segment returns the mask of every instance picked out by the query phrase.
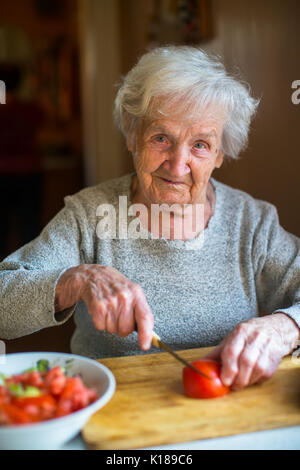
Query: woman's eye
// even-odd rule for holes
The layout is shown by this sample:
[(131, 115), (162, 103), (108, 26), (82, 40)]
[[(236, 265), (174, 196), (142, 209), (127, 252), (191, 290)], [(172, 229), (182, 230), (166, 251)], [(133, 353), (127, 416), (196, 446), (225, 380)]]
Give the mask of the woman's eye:
[(195, 148), (200, 150), (205, 149), (207, 149), (207, 145), (202, 142), (197, 142), (194, 146)]
[(157, 136), (154, 138), (155, 141), (161, 143), (165, 143), (166, 141), (166, 140), (165, 136), (161, 135)]

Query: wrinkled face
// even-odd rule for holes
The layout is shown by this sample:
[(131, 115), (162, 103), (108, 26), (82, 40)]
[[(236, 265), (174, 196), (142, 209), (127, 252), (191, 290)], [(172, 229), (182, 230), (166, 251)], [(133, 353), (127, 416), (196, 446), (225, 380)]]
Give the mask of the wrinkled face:
[(139, 129), (136, 143), (127, 146), (133, 155), (135, 168), (138, 180), (136, 202), (141, 202), (148, 205), (165, 203), (170, 204), (189, 204), (204, 203), (208, 181), (214, 169), (221, 166), (223, 159), (223, 154), (220, 149), (224, 120), (223, 114), (219, 112), (220, 116), (208, 117), (201, 120), (189, 122), (185, 120), (166, 118), (152, 120), (142, 124)]

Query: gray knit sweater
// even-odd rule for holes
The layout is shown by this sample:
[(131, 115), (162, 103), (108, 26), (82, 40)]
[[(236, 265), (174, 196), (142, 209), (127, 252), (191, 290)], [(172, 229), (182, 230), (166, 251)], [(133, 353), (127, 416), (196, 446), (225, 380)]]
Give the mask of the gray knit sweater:
[[(240, 322), (264, 313), (284, 312), (294, 319), (300, 328), (300, 239), (286, 232), (279, 224), (276, 209), (270, 204), (253, 198), (242, 191), (233, 189), (211, 178), (216, 194), (215, 212), (201, 236), (187, 241), (157, 239), (100, 239), (95, 231), (100, 218), (95, 213), (100, 204), (107, 203), (115, 205), (118, 217), (119, 195), (127, 196), (130, 205), (130, 187), (132, 175), (126, 176), (85, 189), (74, 195), (65, 198), (65, 206), (44, 229), (40, 236), (5, 259), (0, 265), (0, 339), (10, 339), (20, 337), (46, 327), (57, 326), (64, 322), (75, 312), (76, 329), (71, 342), (71, 349), (75, 353), (95, 358), (129, 355), (142, 353), (138, 345), (137, 336), (134, 332), (126, 338), (96, 330), (84, 303), (80, 302), (74, 307), (55, 315), (54, 306), (55, 288), (60, 275), (68, 268), (84, 263), (97, 263), (118, 269), (122, 274), (142, 287), (154, 315), (156, 331), (164, 341), (175, 349), (183, 349), (216, 345)], [(149, 352), (158, 352), (153, 347)]]

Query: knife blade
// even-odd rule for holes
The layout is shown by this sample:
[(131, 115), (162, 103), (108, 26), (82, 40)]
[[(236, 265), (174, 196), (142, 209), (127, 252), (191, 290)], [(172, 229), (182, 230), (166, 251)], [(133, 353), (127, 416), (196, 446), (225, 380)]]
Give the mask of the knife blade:
[(179, 355), (163, 342), (162, 341), (158, 334), (153, 331), (152, 342), (153, 345), (159, 349), (163, 349), (164, 350), (170, 354), (176, 359), (186, 366), (190, 368), (195, 372), (203, 376), (209, 380), (211, 380), (211, 378), (204, 373), (199, 370)]

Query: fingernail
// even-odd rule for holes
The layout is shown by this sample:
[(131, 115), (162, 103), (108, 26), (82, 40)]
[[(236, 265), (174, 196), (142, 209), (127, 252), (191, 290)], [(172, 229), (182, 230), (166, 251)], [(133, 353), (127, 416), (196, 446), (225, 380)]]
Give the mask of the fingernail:
[(225, 386), (229, 386), (231, 385), (231, 381), (230, 378), (226, 377), (223, 379), (221, 379), (223, 383)]
[(146, 350), (150, 349), (152, 343), (151, 340), (146, 342), (143, 344), (143, 349)]

